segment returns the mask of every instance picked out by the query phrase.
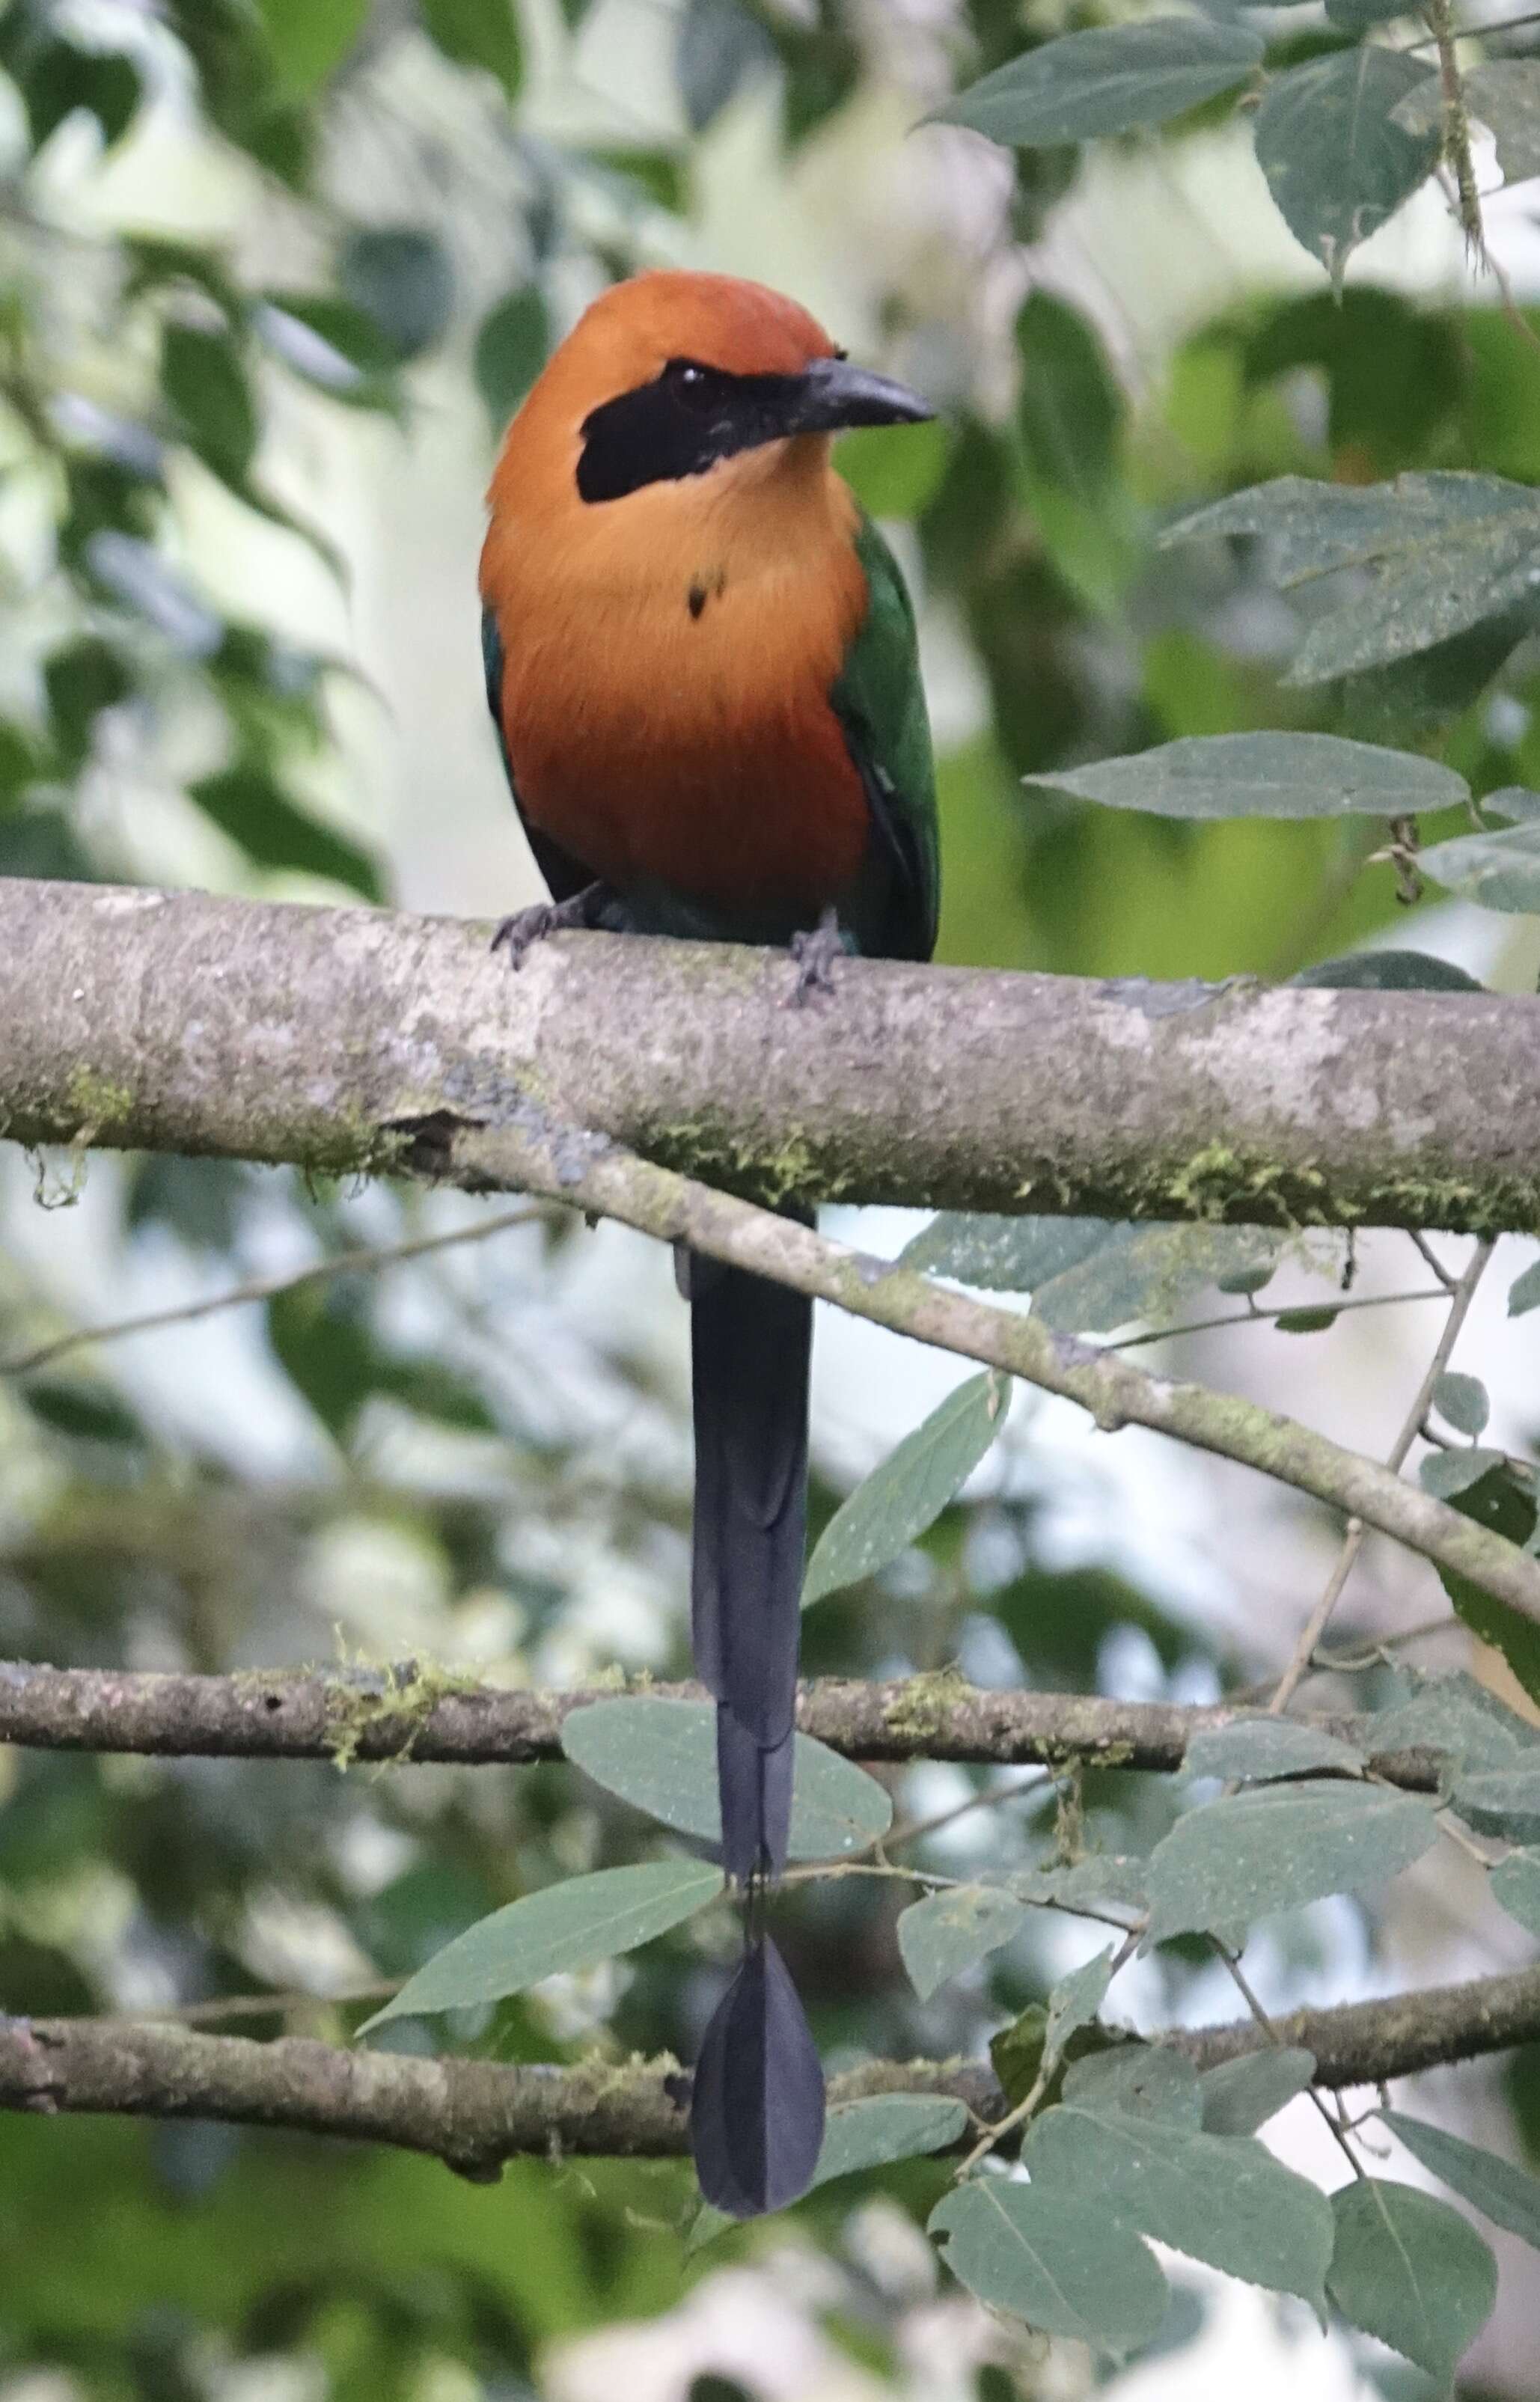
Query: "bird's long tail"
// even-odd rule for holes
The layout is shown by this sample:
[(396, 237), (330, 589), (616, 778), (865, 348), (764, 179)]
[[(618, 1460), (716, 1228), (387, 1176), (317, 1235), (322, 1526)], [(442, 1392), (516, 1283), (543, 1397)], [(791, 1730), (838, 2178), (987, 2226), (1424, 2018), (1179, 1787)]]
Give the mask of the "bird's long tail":
[(762, 1889), (785, 1869), (791, 1814), (793, 1726), (804, 1542), (811, 1302), (771, 1282), (692, 1254), (688, 1262), (696, 1456), (693, 1572), (693, 1636), (696, 1670), (715, 1698), (723, 1868), (750, 1893), (746, 1955), (707, 2033), (695, 2072), (692, 2122), (697, 2170), (707, 2200), (738, 2217), (781, 2207), (807, 2187), (822, 2139), (824, 2084), (810, 2030), (785, 1966), (760, 1924)]

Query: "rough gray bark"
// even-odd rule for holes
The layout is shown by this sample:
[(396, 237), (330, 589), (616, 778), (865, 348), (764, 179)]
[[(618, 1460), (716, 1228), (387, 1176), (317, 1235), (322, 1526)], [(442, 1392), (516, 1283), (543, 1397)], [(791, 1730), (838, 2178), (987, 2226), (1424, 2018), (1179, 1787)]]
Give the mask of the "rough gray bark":
[[(671, 2064), (602, 2064), (566, 2069), (354, 2050), (306, 2038), (283, 2037), (266, 2043), (145, 2021), (0, 2019), (0, 2110), (214, 2119), (385, 2143), (433, 2156), (475, 2181), (494, 2180), (503, 2160), (519, 2154), (667, 2157), (687, 2152), (687, 2078)], [(1540, 1967), (1478, 1981), (1333, 2009), (1299, 2011), (1273, 2023), (1276, 2039), (1313, 2052), (1318, 2085), (1333, 2090), (1390, 2079), (1436, 2064), (1469, 2059), (1540, 2037)], [(954, 2093), (982, 2118), (998, 2119), (1006, 2104), (992, 2074), (983, 2064), (875, 2064), (832, 2081), (832, 2103), (887, 2091)], [(1165, 2036), (1203, 2068), (1257, 2050), (1269, 2038), (1252, 2021)]]
[[(60, 1668), (0, 1662), (0, 1743), (37, 1748), (172, 1757), (319, 1758), (462, 1764), (518, 1764), (562, 1758), (560, 1729), (571, 1709), (617, 1697), (614, 1687), (564, 1691), (502, 1689), (420, 1677), (410, 1660), (383, 1672), (250, 1672), (233, 1676)], [(799, 1691), (798, 1726), (840, 1753), (867, 1762), (937, 1760), (996, 1765), (1062, 1765), (1069, 1760), (1167, 1774), (1181, 1769), (1192, 1735), (1257, 1713), (1235, 1705), (1188, 1706), (974, 1687), (952, 1673), (884, 1682), (825, 1678), (806, 1683)], [(1437, 1790), (1439, 1772), (1432, 1755), (1407, 1753), (1374, 1758), (1375, 1774), (1410, 1789)], [(652, 1697), (705, 1700), (700, 1686), (648, 1684)], [(1305, 1720), (1354, 1741), (1360, 1723), (1349, 1716)]]
[[(550, 1119), (584, 1126), (673, 1166), (760, 1194), (975, 1208), (1483, 1230), (1540, 1228), (1540, 1001), (1482, 996), (1123, 983), (847, 962), (832, 1003), (792, 1010), (786, 960), (754, 951), (573, 935), (540, 947), (516, 977), (488, 952), (486, 927), (454, 921), (42, 882), (0, 881), (0, 1129), (15, 1139), (212, 1153), (341, 1169), (412, 1164), (395, 1129), (428, 1120), (498, 1125), (532, 1102)], [(452, 1145), (433, 1164), (457, 1174)]]

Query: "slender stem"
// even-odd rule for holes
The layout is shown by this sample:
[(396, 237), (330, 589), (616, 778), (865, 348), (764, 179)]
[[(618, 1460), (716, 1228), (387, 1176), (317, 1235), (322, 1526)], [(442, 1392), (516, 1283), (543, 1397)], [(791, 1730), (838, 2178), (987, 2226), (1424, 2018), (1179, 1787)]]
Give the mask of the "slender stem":
[[(1259, 2000), (1234, 1954), (1219, 1938), (1211, 1934), (1209, 1940), (1215, 1952), (1226, 1968), (1257, 2024), (1260, 2027), (1272, 2046), (1284, 2049), (1282, 2034)], [(1313, 2085), (1307, 2090), (1312, 2103), (1345, 2155), (1356, 2177), (1363, 2177), (1363, 2169), (1341, 2122)]]
[(1118, 1352), (1235, 1325), (1258, 1324), (1293, 1314), (1301, 1307), (1329, 1308), (1334, 1315), (1413, 1302), (1443, 1299), (1446, 1293), (1440, 1289), (1416, 1289), (1394, 1293), (1337, 1299), (1318, 1305), (1295, 1303), (1219, 1315), (1203, 1320), (1142, 1332), (1101, 1346), (1108, 1351)]
[(87, 1346), (112, 1342), (141, 1332), (188, 1323), (241, 1305), (269, 1300), (344, 1274), (379, 1271), (406, 1261), (491, 1237), (511, 1228), (551, 1219), (550, 1205), (541, 1204), (507, 1211), (474, 1225), (382, 1246), (355, 1248), (310, 1263), (300, 1270), (248, 1281), (211, 1296), (95, 1327), (75, 1329), (12, 1358), (0, 1360), (0, 1376), (18, 1377), (32, 1374)]
[(1445, 1267), (1433, 1249), (1430, 1241), (1420, 1229), (1407, 1230), (1409, 1239), (1446, 1291), (1453, 1292), (1458, 1283), (1458, 1277)]
[(1483, 224), (1471, 152), (1469, 123), (1455, 48), (1456, 37), (1451, 0), (1425, 0), (1425, 14), (1437, 49), (1443, 99), (1442, 150), (1455, 181), (1460, 222), (1471, 253), (1479, 260), (1485, 260), (1486, 247)]
[[(1427, 1415), (1437, 1382), (1445, 1371), (1495, 1246), (1490, 1238), (1477, 1242), (1465, 1268), (1453, 1286), (1444, 1328), (1412, 1403), (1386, 1458), (1386, 1466), (1398, 1473)], [(1341, 1597), (1362, 1547), (1366, 1531), (1362, 1519), (1350, 1517), (1339, 1553), (1325, 1590), (1306, 1623), (1268, 1705), (1270, 1714), (1281, 1714), (1308, 1671), (1317, 1644)]]

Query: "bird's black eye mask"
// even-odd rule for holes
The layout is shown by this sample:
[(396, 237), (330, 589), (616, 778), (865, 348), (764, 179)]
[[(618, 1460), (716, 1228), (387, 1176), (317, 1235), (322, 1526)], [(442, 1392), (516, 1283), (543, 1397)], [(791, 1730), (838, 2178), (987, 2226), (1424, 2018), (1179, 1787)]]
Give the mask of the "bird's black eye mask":
[(584, 421), (576, 481), (584, 503), (612, 502), (653, 483), (678, 480), (703, 474), (736, 453), (798, 434), (832, 432), (849, 426), (921, 421), (933, 413), (926, 403), (896, 382), (850, 365), (839, 352), (793, 374), (735, 375), (686, 358), (670, 360), (657, 378), (598, 406)]

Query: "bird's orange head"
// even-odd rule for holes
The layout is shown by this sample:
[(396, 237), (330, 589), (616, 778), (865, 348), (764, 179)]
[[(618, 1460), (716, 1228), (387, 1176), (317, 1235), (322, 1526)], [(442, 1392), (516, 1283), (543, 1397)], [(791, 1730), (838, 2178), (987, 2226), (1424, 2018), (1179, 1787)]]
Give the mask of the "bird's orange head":
[(492, 508), (525, 516), (556, 506), (599, 510), (661, 486), (680, 491), (720, 478), (735, 462), (804, 436), (827, 436), (846, 427), (923, 421), (934, 412), (903, 385), (851, 364), (805, 309), (763, 285), (720, 275), (660, 270), (615, 284), (592, 304), (554, 354), (514, 421), (493, 481)]

